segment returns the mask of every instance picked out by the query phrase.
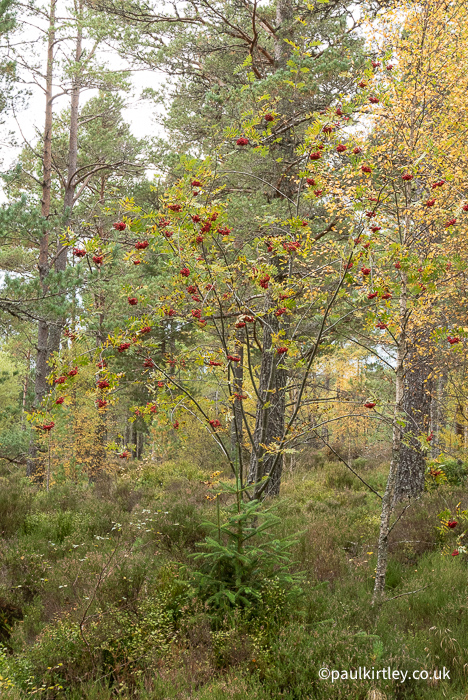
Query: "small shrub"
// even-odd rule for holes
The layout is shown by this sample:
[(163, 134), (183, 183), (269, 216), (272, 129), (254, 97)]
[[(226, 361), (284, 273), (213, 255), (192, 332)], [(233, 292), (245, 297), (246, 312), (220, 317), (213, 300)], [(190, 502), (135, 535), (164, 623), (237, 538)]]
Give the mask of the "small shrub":
[(280, 519), (258, 501), (243, 502), (240, 489), (224, 485), (220, 488), (236, 495), (236, 500), (228, 510), (227, 519), (223, 523), (218, 500), (217, 523), (206, 522), (209, 533), (202, 545), (205, 551), (192, 556), (199, 565), (199, 570), (193, 573), (194, 583), (200, 596), (211, 610), (224, 613), (236, 608), (255, 610), (261, 601), (266, 580), (275, 580), (281, 589), (291, 594), (296, 593), (300, 575), (290, 573), (291, 559), (291, 549), (295, 541), (291, 536), (280, 539), (268, 532), (278, 524)]

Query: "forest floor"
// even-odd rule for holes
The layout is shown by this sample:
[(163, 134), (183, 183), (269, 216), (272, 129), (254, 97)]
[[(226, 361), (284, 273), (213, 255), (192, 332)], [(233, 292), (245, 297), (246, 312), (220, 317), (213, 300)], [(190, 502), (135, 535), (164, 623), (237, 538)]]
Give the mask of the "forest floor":
[[(217, 491), (216, 478), (229, 482), (228, 476), (213, 477), (199, 467), (176, 463), (137, 465), (124, 476), (101, 478), (97, 483), (60, 481), (48, 492), (32, 487), (23, 475), (7, 473), (0, 479), (0, 695), (3, 700), (28, 698), (102, 700), (114, 698), (219, 700), (322, 699), (468, 699), (467, 555), (449, 556), (459, 533), (441, 529), (438, 514), (468, 506), (464, 486), (439, 486), (410, 507), (392, 531), (385, 603), (371, 606), (379, 517), (379, 499), (342, 466), (315, 455), (313, 464), (285, 473), (280, 497), (274, 501), (274, 537), (279, 544), (293, 537), (287, 566), (290, 577), (277, 578), (264, 569), (260, 536), (251, 575), (258, 584), (254, 606), (231, 606), (210, 602), (196, 555), (207, 534), (206, 521), (225, 522), (230, 495), (211, 500)], [(375, 490), (383, 492), (388, 465), (359, 461), (359, 472)], [(224, 571), (227, 588), (233, 572)]]

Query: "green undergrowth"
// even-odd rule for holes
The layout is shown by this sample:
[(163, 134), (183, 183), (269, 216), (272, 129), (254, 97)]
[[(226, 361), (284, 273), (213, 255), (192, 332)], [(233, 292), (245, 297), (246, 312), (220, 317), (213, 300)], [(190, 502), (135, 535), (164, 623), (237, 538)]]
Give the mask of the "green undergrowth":
[[(0, 698), (7, 700), (31, 698), (79, 700), (109, 700), (118, 697), (146, 700), (214, 700), (228, 698), (241, 700), (367, 698), (374, 688), (392, 699), (466, 698), (468, 640), (465, 555), (442, 555), (460, 533), (441, 530), (437, 514), (467, 506), (465, 492), (456, 484), (444, 484), (426, 494), (405, 513), (392, 532), (385, 603), (371, 606), (379, 517), (379, 498), (341, 465), (323, 459), (285, 475), (281, 496), (265, 508), (238, 509), (228, 475), (218, 477), (228, 485), (223, 489), (205, 470), (185, 464), (152, 467), (150, 463), (130, 478), (55, 485), (48, 493), (33, 487), (21, 475), (4, 474), (0, 499)], [(321, 667), (347, 671), (361, 667), (409, 671), (447, 669), (451, 679), (431, 682), (427, 680), (320, 680), (318, 673)], [(387, 466), (362, 464), (362, 476), (378, 493), (384, 489)], [(240, 522), (244, 544), (239, 554), (235, 544)]]

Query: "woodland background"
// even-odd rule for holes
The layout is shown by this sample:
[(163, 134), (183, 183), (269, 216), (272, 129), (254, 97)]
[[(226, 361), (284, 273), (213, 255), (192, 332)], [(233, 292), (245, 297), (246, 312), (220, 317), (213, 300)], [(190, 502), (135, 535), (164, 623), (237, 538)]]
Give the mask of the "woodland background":
[[(107, 0), (39, 3), (0, 0), (0, 64), (3, 159), (0, 219), (0, 686), (2, 698), (166, 699), (439, 698), (465, 699), (468, 669), (466, 616), (467, 445), (467, 326), (466, 289), (468, 213), (467, 71), (468, 5), (459, 1), (392, 2), (201, 0), (178, 3)], [(322, 681), (317, 672), (322, 667), (351, 671), (360, 666), (425, 671), (422, 680)], [(141, 118), (128, 122), (130, 104), (141, 105)], [(436, 676), (443, 667), (450, 670), (450, 682)]]

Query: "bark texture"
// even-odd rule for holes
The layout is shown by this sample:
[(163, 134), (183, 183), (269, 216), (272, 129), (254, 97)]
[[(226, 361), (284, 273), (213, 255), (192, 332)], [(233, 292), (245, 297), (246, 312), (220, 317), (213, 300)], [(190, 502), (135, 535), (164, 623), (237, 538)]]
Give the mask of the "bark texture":
[(429, 352), (426, 344), (421, 346), (417, 350), (408, 352), (406, 363), (402, 407), (403, 419), (407, 422), (403, 432), (398, 471), (395, 484), (394, 503), (410, 498), (418, 497), (424, 490), (426, 459), (426, 452), (419, 438), (428, 435), (430, 430), (432, 385), (430, 377), (432, 369)]
[(277, 354), (272, 344), (272, 336), (279, 330), (279, 320), (274, 314), (269, 313), (264, 317), (263, 350), (258, 391), (259, 397), (257, 404), (256, 417), (248, 479), (249, 483), (255, 483), (271, 473), (272, 465), (276, 462), (274, 471), (265, 491), (267, 495), (275, 495), (279, 493), (283, 463), (283, 456), (272, 452), (283, 436), (285, 425), (285, 394), (287, 379), (287, 371), (284, 365), (283, 356)]

